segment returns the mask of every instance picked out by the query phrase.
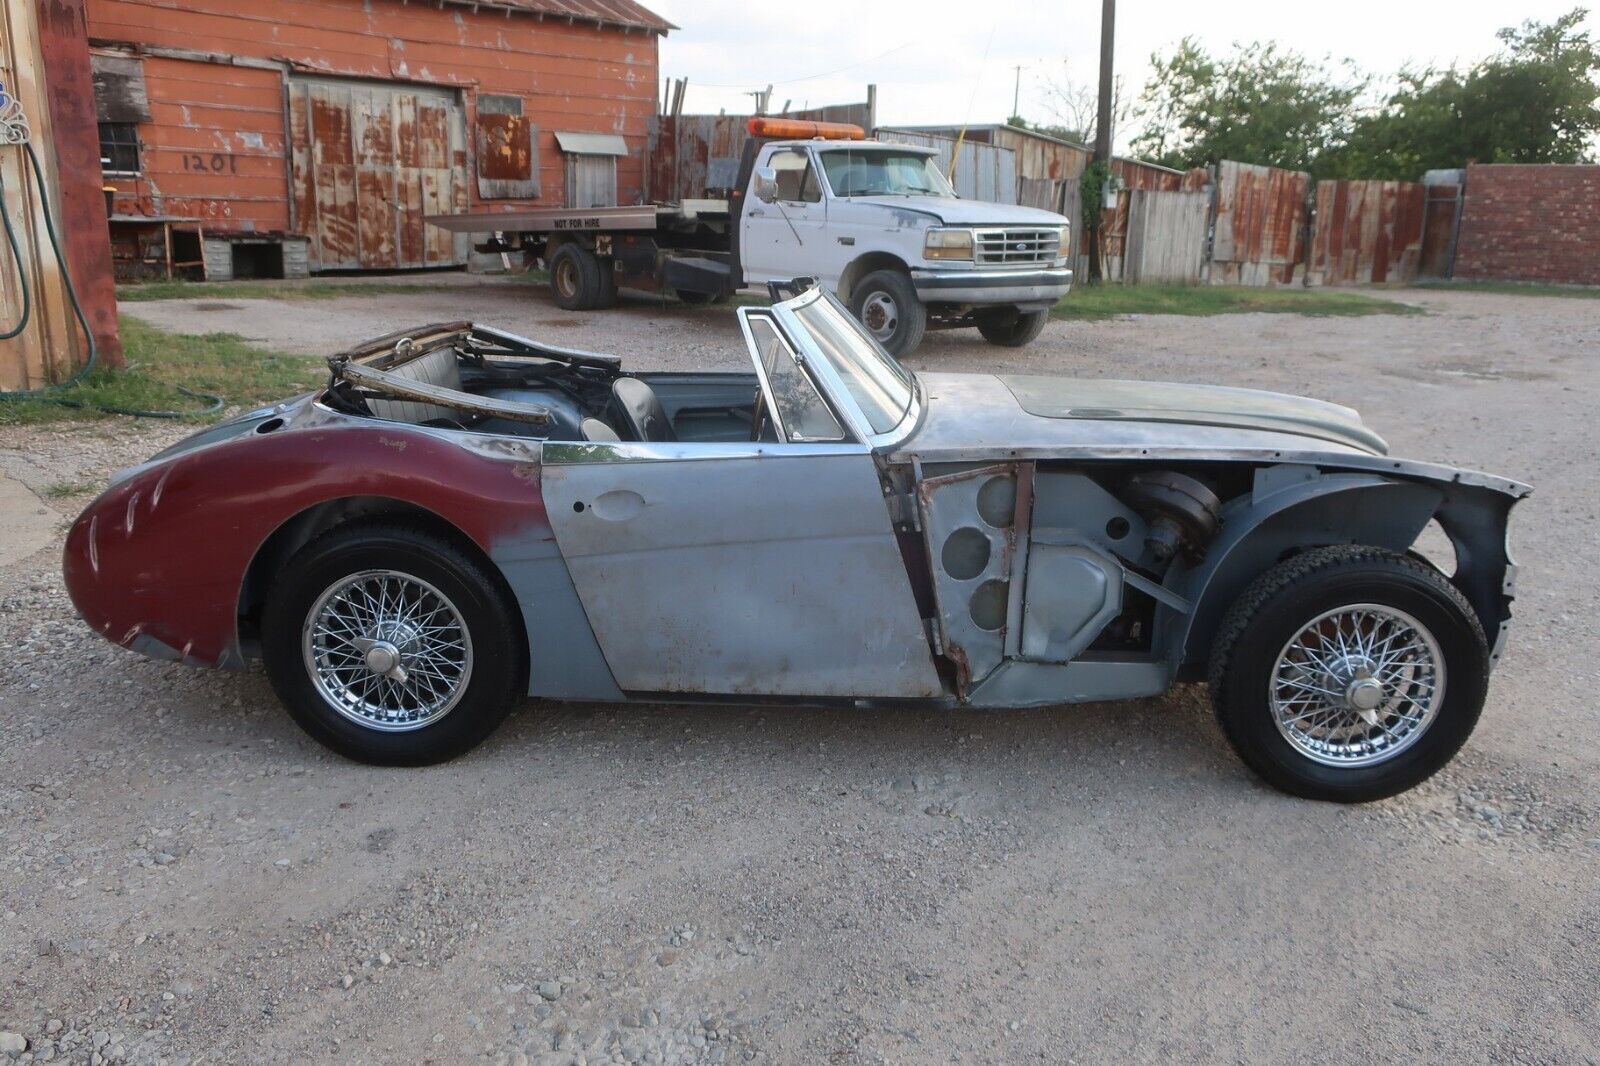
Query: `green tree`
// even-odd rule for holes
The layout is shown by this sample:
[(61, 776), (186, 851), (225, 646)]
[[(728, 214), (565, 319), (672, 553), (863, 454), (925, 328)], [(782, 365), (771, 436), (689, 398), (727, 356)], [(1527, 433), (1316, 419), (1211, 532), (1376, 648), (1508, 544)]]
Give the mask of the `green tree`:
[(1458, 167), (1469, 161), (1515, 163), (1576, 163), (1591, 158), (1600, 127), (1600, 49), (1581, 26), (1589, 12), (1579, 7), (1546, 25), (1530, 20), (1499, 31), (1500, 52), (1463, 72), (1454, 69), (1401, 72), (1396, 89), (1380, 108), (1358, 121), (1336, 168), (1353, 176), (1415, 180), (1425, 169)]
[(1271, 43), (1236, 44), (1231, 54), (1214, 58), (1193, 38), (1184, 38), (1170, 55), (1153, 55), (1154, 73), (1134, 114), (1144, 125), (1133, 141), (1135, 152), (1171, 166), (1185, 168), (1228, 159), (1315, 171), (1318, 161), (1343, 147), (1356, 120), (1355, 103), (1367, 87), (1368, 79), (1346, 63), (1340, 71)]

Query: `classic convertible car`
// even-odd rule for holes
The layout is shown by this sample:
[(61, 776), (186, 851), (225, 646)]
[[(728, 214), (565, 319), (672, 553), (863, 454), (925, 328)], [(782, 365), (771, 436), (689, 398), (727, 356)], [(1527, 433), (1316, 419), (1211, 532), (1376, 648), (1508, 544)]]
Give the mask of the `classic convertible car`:
[[(633, 372), (613, 357), (562, 349), (463, 321), (381, 338), (333, 358), (327, 388), (208, 428), (119, 476), (73, 525), (64, 557), (67, 585), (84, 620), (107, 639), (147, 655), (203, 666), (239, 667), (258, 654), (289, 713), (315, 738), (351, 758), (382, 764), (427, 764), (459, 755), (485, 739), (520, 696), (597, 701), (724, 700), (1000, 708), (1154, 696), (1180, 680), (1207, 679), (1224, 732), (1245, 762), (1273, 785), (1303, 796), (1358, 802), (1408, 789), (1445, 764), (1472, 731), (1507, 630), (1514, 572), (1505, 544), (1509, 511), (1530, 489), (1502, 478), (1393, 458), (1350, 408), (1237, 388), (992, 374), (910, 373), (883, 351), (831, 294), (800, 282), (774, 290), (775, 305), (736, 312), (753, 365), (746, 373)], [(1440, 565), (1417, 548), (1425, 533), (1447, 546)]]

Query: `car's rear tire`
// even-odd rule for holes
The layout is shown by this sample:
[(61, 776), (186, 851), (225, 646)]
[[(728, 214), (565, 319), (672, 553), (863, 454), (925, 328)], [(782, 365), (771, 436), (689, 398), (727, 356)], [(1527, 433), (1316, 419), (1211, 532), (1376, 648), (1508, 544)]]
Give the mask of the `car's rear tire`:
[(602, 261), (590, 250), (577, 243), (568, 242), (561, 245), (549, 260), (550, 283), (554, 299), (558, 306), (567, 310), (590, 310), (612, 306), (617, 298), (614, 279), (607, 263)]
[(921, 302), (908, 275), (898, 270), (887, 269), (872, 272), (855, 285), (851, 293), (850, 309), (855, 316), (891, 355), (899, 357), (911, 354), (920, 345), (927, 327), (927, 309)]
[(1435, 567), (1374, 547), (1344, 545), (1313, 550), (1287, 560), (1260, 576), (1235, 602), (1218, 630), (1211, 653), (1210, 684), (1214, 708), (1227, 739), (1247, 765), (1274, 787), (1302, 797), (1340, 802), (1363, 802), (1385, 798), (1414, 787), (1444, 766), (1464, 744), (1478, 720), (1487, 689), (1490, 656), (1481, 623), (1462, 595)]
[(262, 647), (268, 678), (291, 716), (313, 738), (348, 758), (379, 765), (425, 765), (449, 760), (475, 747), (496, 728), (525, 689), (526, 655), (517, 607), (499, 581), (477, 559), (448, 540), (427, 530), (393, 522), (360, 522), (334, 528), (299, 551), (276, 578), (262, 618)]
[(1047, 323), (1049, 315), (1047, 310), (1023, 312), (1012, 307), (980, 313), (977, 319), (977, 328), (986, 341), (992, 344), (1009, 347), (1023, 347), (1038, 337)]

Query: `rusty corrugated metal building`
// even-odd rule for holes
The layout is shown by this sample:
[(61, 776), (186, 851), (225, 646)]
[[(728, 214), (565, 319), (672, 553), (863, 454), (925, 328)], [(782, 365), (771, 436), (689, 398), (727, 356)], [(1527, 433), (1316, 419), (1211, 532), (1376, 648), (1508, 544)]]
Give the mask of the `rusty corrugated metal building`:
[(674, 26), (630, 0), (230, 0), (87, 0), (102, 154), (112, 197), (114, 253), (120, 275), (166, 271), (182, 263), (211, 277), (296, 275), (312, 271), (457, 266), (467, 262), (467, 240), (422, 225), (424, 213), (641, 202), (646, 194), (642, 162), (648, 125), (655, 111), (659, 39)]

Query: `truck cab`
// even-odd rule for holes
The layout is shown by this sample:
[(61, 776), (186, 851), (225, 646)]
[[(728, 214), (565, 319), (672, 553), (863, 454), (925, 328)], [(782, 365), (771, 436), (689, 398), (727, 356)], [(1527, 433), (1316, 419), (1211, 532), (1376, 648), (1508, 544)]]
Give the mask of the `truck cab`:
[(837, 293), (880, 343), (897, 356), (914, 350), (926, 329), (977, 326), (991, 342), (1019, 346), (1038, 336), (1051, 306), (1071, 289), (1067, 217), (1022, 206), (960, 200), (942, 172), (931, 148), (840, 136), (756, 142), (745, 192), (738, 205), (736, 264), (746, 285), (810, 275)]

